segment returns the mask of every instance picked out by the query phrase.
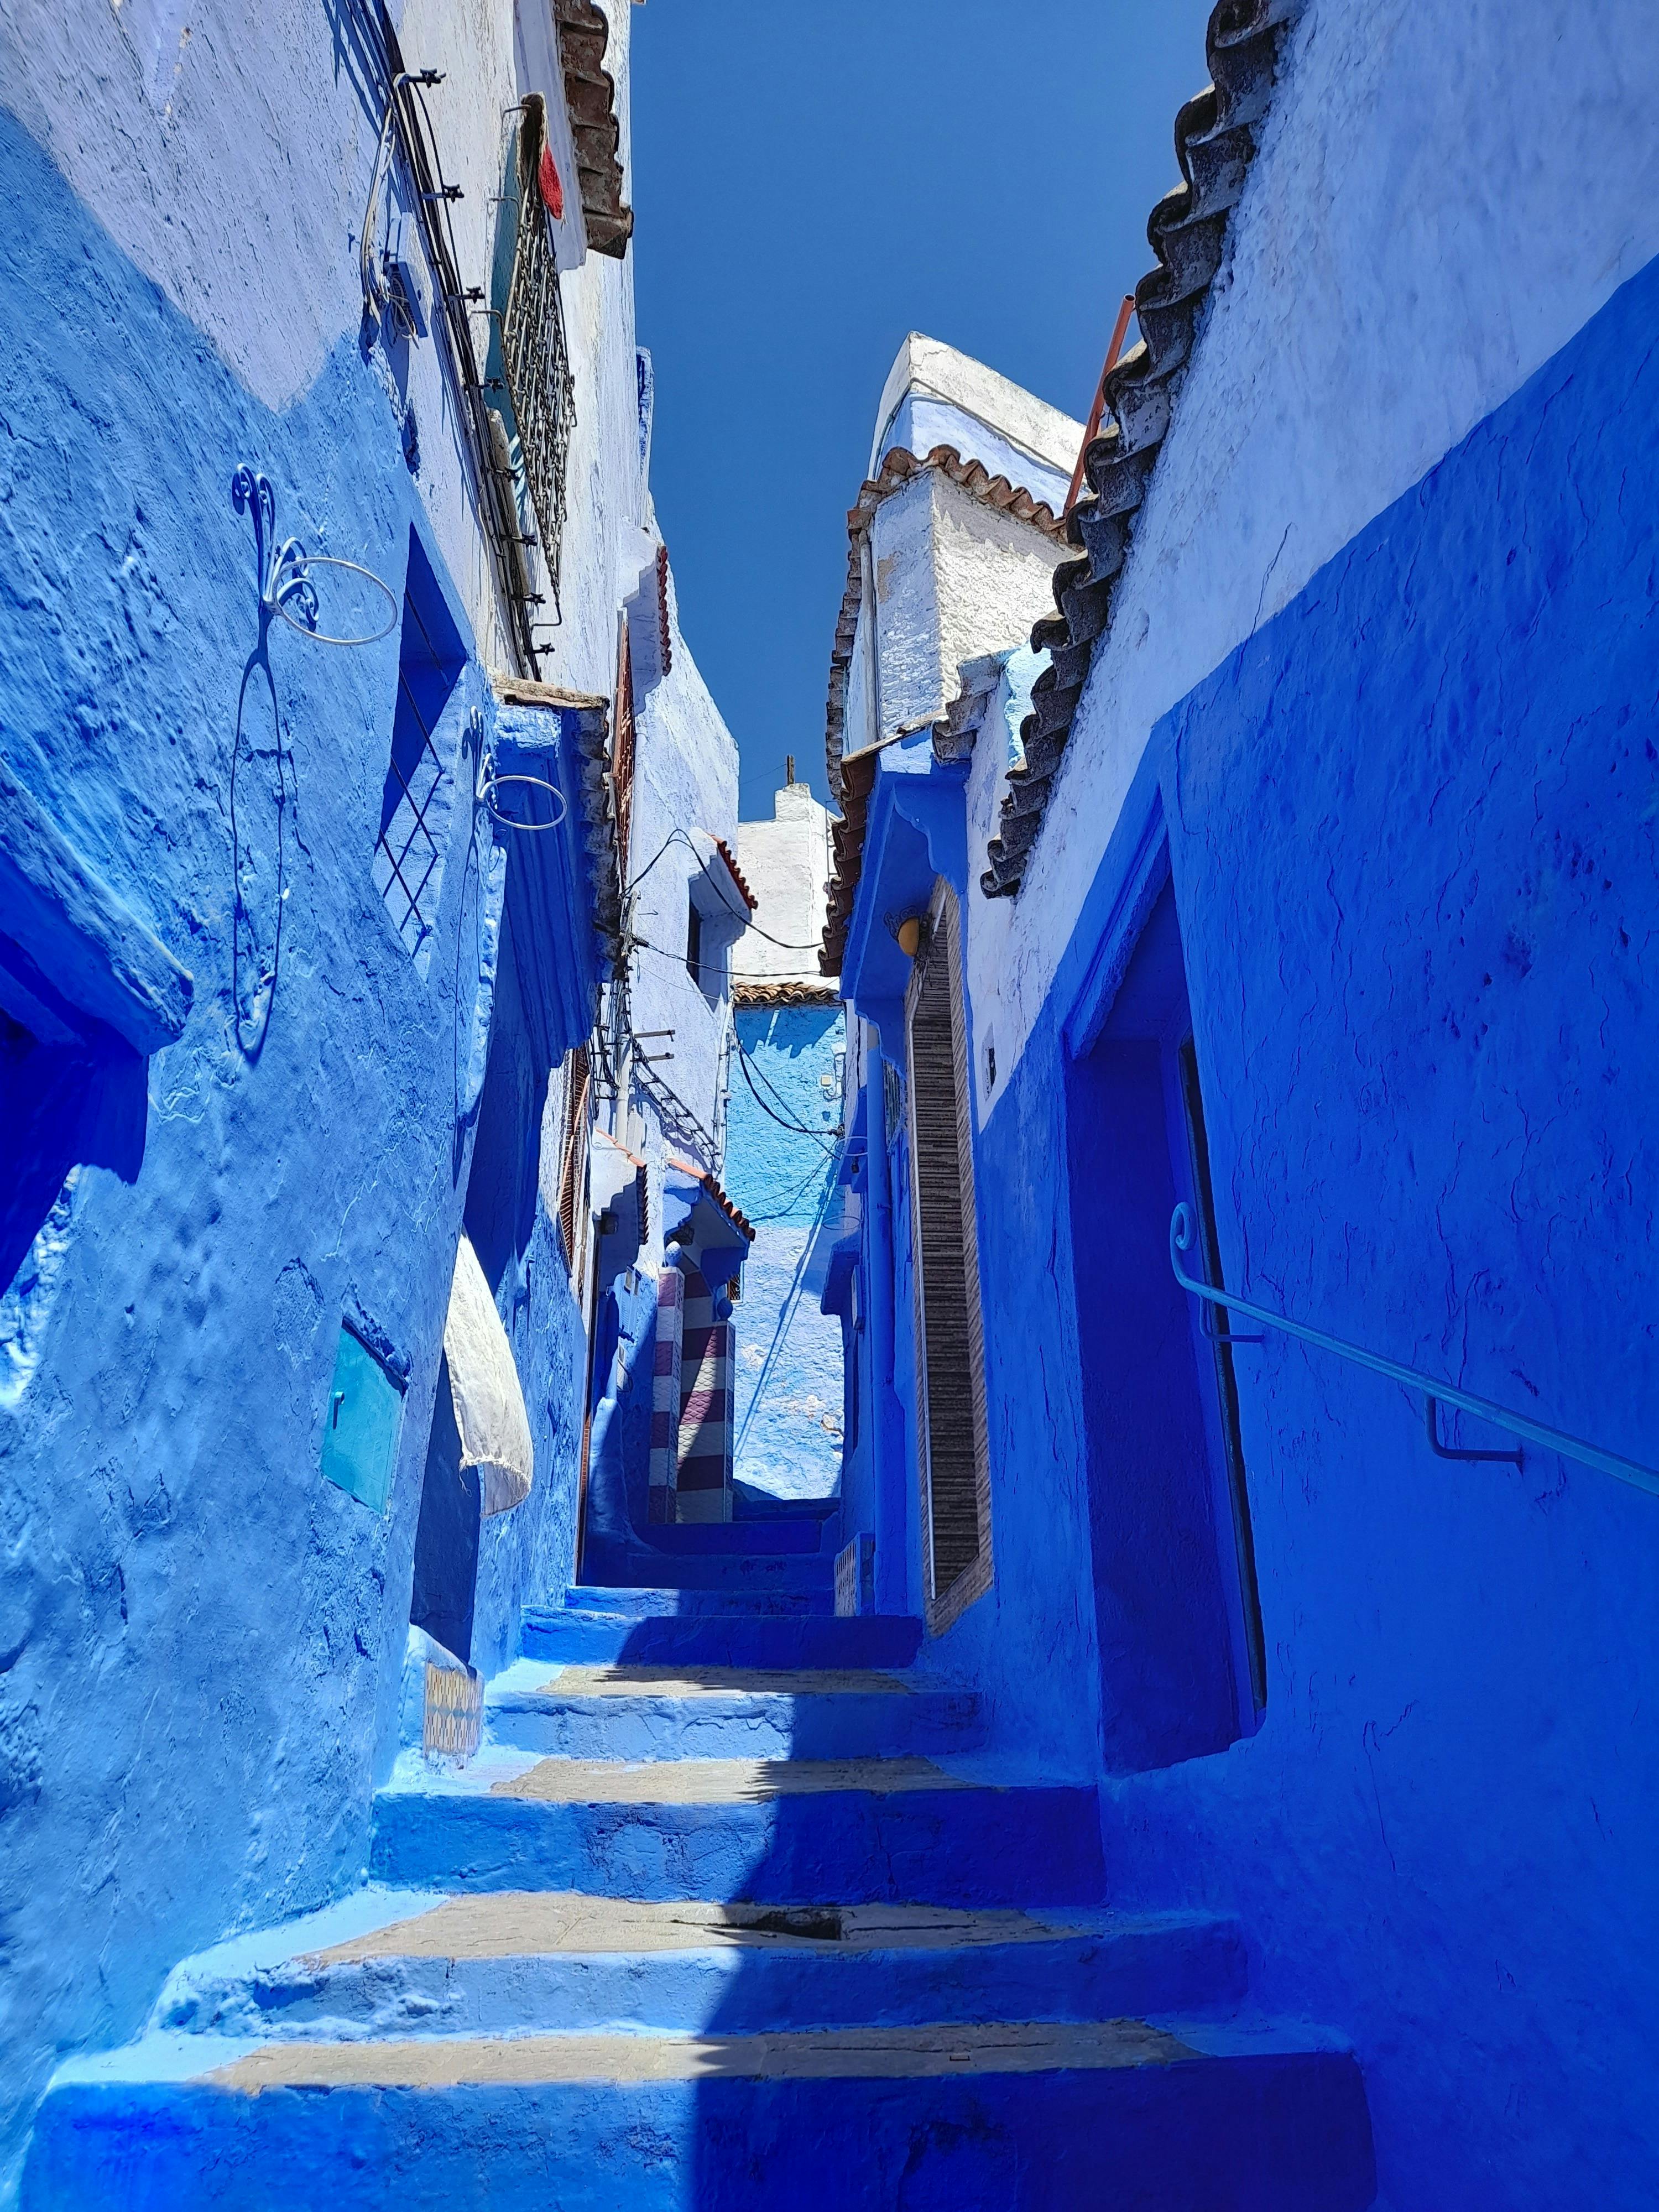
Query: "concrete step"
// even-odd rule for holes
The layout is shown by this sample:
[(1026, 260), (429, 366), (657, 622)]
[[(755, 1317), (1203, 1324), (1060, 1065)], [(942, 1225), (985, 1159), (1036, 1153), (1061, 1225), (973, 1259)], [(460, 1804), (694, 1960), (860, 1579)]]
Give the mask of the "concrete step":
[(491, 1741), (563, 1758), (636, 1760), (732, 1757), (825, 1759), (970, 1750), (983, 1741), (984, 1726), (977, 1696), (874, 1670), (695, 1668), (632, 1665), (551, 1667), (545, 1662), (520, 1660), (494, 1680), (485, 1694), (485, 1723)]
[(678, 1592), (657, 1592), (661, 1610), (651, 1615), (602, 1611), (587, 1606), (560, 1610), (526, 1609), (522, 1619), (521, 1649), (526, 1656), (556, 1662), (777, 1668), (880, 1668), (908, 1666), (921, 1648), (921, 1622), (913, 1617), (874, 1615), (842, 1619), (832, 1615), (781, 1618), (750, 1614), (727, 1616), (678, 1610)]
[(1306, 2038), (1287, 2044), (1182, 2025), (1175, 2033), (1128, 2017), (1083, 2023), (939, 2024), (757, 2035), (550, 2034), (246, 2044), (191, 2035), (155, 2035), (122, 2052), (63, 2069), (40, 2109), (23, 2185), (24, 2212), (448, 2212), (457, 2205), (522, 2212), (1359, 2212), (1374, 2199), (1375, 2179), (1363, 2086), (1352, 2054)]
[(639, 1549), (676, 1557), (739, 1554), (815, 1556), (823, 1551), (825, 1522), (821, 1518), (787, 1517), (781, 1515), (763, 1519), (737, 1520), (724, 1523), (672, 1523), (653, 1528), (640, 1541)]
[(390, 1785), (377, 1795), (370, 1863), (373, 1879), (394, 1886), (464, 1889), (561, 1888), (642, 1899), (718, 1898), (782, 1904), (922, 1903), (969, 1906), (1097, 1905), (1105, 1895), (1097, 1800), (1088, 1786), (1002, 1784), (981, 1771), (920, 1758), (828, 1760), (669, 1759), (647, 1765), (552, 1759), (490, 1745), (460, 1774), (436, 1776), (415, 1752), (401, 1756)]
[(733, 1521), (739, 1523), (776, 1519), (798, 1519), (823, 1522), (842, 1518), (842, 1501), (839, 1494), (793, 1498), (781, 1496), (750, 1484), (738, 1477), (733, 1483)]
[(1030, 2021), (1232, 2011), (1245, 1996), (1245, 1950), (1232, 1923), (1194, 1915), (1144, 1919), (1077, 1911), (1042, 1914), (890, 1905), (787, 1908), (696, 1902), (644, 1902), (562, 1893), (508, 1892), (464, 1897), (372, 1889), (301, 1921), (222, 1944), (176, 1968), (156, 2007), (154, 2026), (168, 2031), (245, 2038), (524, 2033), (539, 2029), (699, 2031), (717, 2021), (723, 2033), (985, 2020), (1009, 2013)]
[(639, 1584), (573, 1585), (563, 1594), (566, 1608), (638, 1619), (690, 1614), (775, 1614), (834, 1613), (833, 1561), (811, 1559), (696, 1558), (673, 1561), (641, 1558), (637, 1561)]

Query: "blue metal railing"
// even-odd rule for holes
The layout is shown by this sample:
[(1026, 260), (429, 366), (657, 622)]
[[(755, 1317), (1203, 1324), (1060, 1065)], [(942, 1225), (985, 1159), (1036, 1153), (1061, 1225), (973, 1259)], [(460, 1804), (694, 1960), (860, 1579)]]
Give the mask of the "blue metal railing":
[[(1180, 1256), (1196, 1247), (1196, 1224), (1189, 1205), (1176, 1205), (1170, 1222), (1170, 1260), (1176, 1279), (1190, 1294), (1230, 1315), (1236, 1314), (1313, 1345), (1396, 1382), (1425, 1396), (1429, 1441), (1438, 1456), (1461, 1460), (1504, 1460), (1519, 1466), (1522, 1454), (1468, 1450), (1443, 1444), (1437, 1431), (1437, 1407), (1441, 1402), (1461, 1409), (1515, 1437), (1605, 1474), (1655, 1496), (1659, 1496), (1659, 1471), (1607, 1451), (1537, 1421), (1313, 1328), (1287, 1318), (1186, 1273)], [(1247, 1343), (1261, 1340), (1218, 1334), (1218, 1341)]]

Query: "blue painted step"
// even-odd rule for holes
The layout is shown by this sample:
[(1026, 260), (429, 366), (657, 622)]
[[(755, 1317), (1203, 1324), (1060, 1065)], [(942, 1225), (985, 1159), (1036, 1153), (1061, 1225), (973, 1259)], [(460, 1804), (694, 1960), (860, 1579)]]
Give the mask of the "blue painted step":
[(754, 1555), (816, 1555), (823, 1550), (824, 1523), (821, 1519), (776, 1516), (720, 1523), (665, 1524), (637, 1536), (637, 1549), (671, 1556), (749, 1553)]
[(1133, 1921), (1107, 1913), (965, 1912), (883, 1905), (786, 1911), (762, 1906), (622, 1903), (560, 1893), (510, 1892), (453, 1899), (421, 1893), (372, 1891), (282, 1928), (229, 1940), (175, 1969), (157, 2005), (155, 2023), (161, 2030), (252, 2039), (424, 2033), (492, 2035), (547, 2029), (596, 2033), (625, 2022), (648, 2031), (695, 2033), (714, 2021), (726, 2034), (1000, 2019), (1050, 2021), (1230, 2012), (1246, 1994), (1246, 1952), (1235, 1923), (1194, 1915)]
[[(1127, 2021), (1045, 2032), (1059, 2063), (1032, 2063), (1044, 2032), (1018, 2030), (939, 2028), (924, 2060), (905, 2046), (905, 2031), (860, 2030), (850, 2039), (732, 2039), (696, 2045), (635, 2037), (473, 2044), (458, 2040), (256, 2049), (191, 2037), (155, 2039), (110, 2059), (64, 2069), (37, 2118), (24, 2185), (24, 2212), (452, 2212), (458, 2205), (520, 2212), (1364, 2212), (1376, 2191), (1364, 2087), (1352, 2056), (1337, 2050), (1211, 2050), (1194, 2030), (1181, 2057), (1161, 2057), (1158, 2038)], [(930, 2069), (894, 2074), (875, 2054), (896, 2045), (898, 2063)], [(280, 2087), (283, 2062), (307, 2086)], [(1075, 2046), (1093, 2041), (1095, 2055), (1079, 2063)]]
[(647, 1611), (659, 1595), (702, 1601), (704, 1609), (755, 1610), (834, 1610), (834, 1562), (828, 1557), (720, 1555), (674, 1557), (641, 1552), (614, 1554), (606, 1571), (639, 1577), (637, 1581), (573, 1585), (565, 1592), (565, 1602), (606, 1610)]
[[(442, 1784), (410, 1761), (377, 1796), (370, 1860), (372, 1879), (395, 1886), (476, 1890), (556, 1889), (630, 1899), (730, 1899), (789, 1904), (922, 1903), (966, 1906), (1091, 1905), (1103, 1899), (1104, 1877), (1097, 1795), (1085, 1786), (968, 1784), (925, 1762), (848, 1762), (845, 1774), (738, 1777), (683, 1760), (646, 1770), (534, 1759), (507, 1750), (485, 1751), (465, 1774)], [(891, 1779), (859, 1771), (860, 1765), (896, 1770)], [(552, 1799), (516, 1793), (547, 1788)]]
[(775, 1519), (801, 1519), (823, 1522), (840, 1516), (842, 1501), (838, 1493), (826, 1497), (785, 1498), (749, 1484), (737, 1477), (732, 1484), (733, 1518), (738, 1522)]
[(740, 1669), (702, 1669), (689, 1681), (684, 1670), (619, 1668), (601, 1694), (586, 1686), (592, 1670), (580, 1672), (568, 1683), (545, 1662), (520, 1660), (492, 1682), (485, 1696), (485, 1717), (491, 1741), (566, 1758), (635, 1760), (684, 1758), (830, 1759), (969, 1750), (984, 1740), (980, 1700), (971, 1693), (906, 1682), (896, 1674), (804, 1670), (756, 1674), (761, 1689), (744, 1688)]
[(662, 1610), (644, 1618), (606, 1611), (526, 1609), (520, 1646), (526, 1656), (552, 1661), (774, 1668), (884, 1668), (908, 1666), (921, 1646), (922, 1624), (914, 1617), (875, 1615), (844, 1619), (830, 1615), (781, 1617), (675, 1611), (678, 1593), (658, 1593)]

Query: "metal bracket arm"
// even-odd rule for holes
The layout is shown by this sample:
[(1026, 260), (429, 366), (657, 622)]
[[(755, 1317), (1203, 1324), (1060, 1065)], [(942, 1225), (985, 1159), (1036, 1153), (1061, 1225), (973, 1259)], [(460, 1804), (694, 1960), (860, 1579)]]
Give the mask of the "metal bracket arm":
[(1520, 1455), (1478, 1452), (1442, 1445), (1438, 1435), (1437, 1407), (1441, 1403), (1459, 1408), (1520, 1439), (1611, 1476), (1650, 1495), (1659, 1497), (1659, 1470), (1612, 1453), (1392, 1360), (1268, 1310), (1189, 1275), (1182, 1266), (1182, 1255), (1196, 1249), (1196, 1226), (1190, 1206), (1178, 1203), (1171, 1217), (1170, 1240), (1171, 1268), (1180, 1285), (1200, 1300), (1314, 1346), (1400, 1383), (1427, 1400), (1430, 1439), (1438, 1456), (1464, 1460), (1501, 1459), (1520, 1464)]

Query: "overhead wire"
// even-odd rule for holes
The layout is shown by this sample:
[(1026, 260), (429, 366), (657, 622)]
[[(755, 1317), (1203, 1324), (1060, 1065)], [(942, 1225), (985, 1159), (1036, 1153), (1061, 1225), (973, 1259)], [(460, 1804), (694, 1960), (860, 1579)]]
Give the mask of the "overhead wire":
[(631, 894), (659, 863), (670, 847), (677, 842), (684, 843), (702, 872), (708, 878), (727, 912), (743, 922), (745, 931), (782, 950), (817, 951), (820, 942), (799, 943), (776, 939), (753, 921), (747, 909), (734, 905), (726, 897), (720, 879), (683, 827), (675, 826), (647, 865), (631, 878), (628, 887)]
[[(807, 1175), (786, 1197), (781, 1207), (764, 1212), (748, 1212), (745, 1217), (752, 1223), (757, 1224), (784, 1219), (790, 1213), (803, 1193), (822, 1176), (828, 1172), (828, 1169), (815, 1165)], [(833, 1153), (825, 1157), (833, 1161)]]
[[(634, 939), (634, 950), (647, 951), (701, 975), (704, 973), (723, 975), (727, 972), (725, 960), (693, 962), (690, 957), (642, 939)], [(819, 971), (787, 971), (762, 978), (742, 978), (735, 980), (745, 982), (823, 982), (826, 981)]]
[[(739, 1059), (746, 1075), (751, 1071), (757, 1075), (770, 1095), (775, 1104), (786, 1116), (791, 1111), (789, 1102), (758, 1063), (751, 1060), (740, 1039), (733, 1032)], [(787, 1122), (799, 1133), (822, 1137), (823, 1132)], [(842, 1133), (838, 1129), (836, 1133), (838, 1141)]]
[(738, 1054), (739, 1069), (756, 1103), (767, 1116), (790, 1133), (811, 1139), (823, 1146), (827, 1155), (833, 1154), (837, 1139), (826, 1139), (825, 1133), (787, 1120), (768, 1105), (756, 1088), (746, 1055), (740, 1049)]
[(771, 1374), (772, 1367), (792, 1325), (817, 1237), (826, 1217), (830, 1197), (836, 1185), (830, 1180), (821, 1200), (775, 1325), (773, 1335), (733, 1444), (733, 1458), (740, 1451)]

